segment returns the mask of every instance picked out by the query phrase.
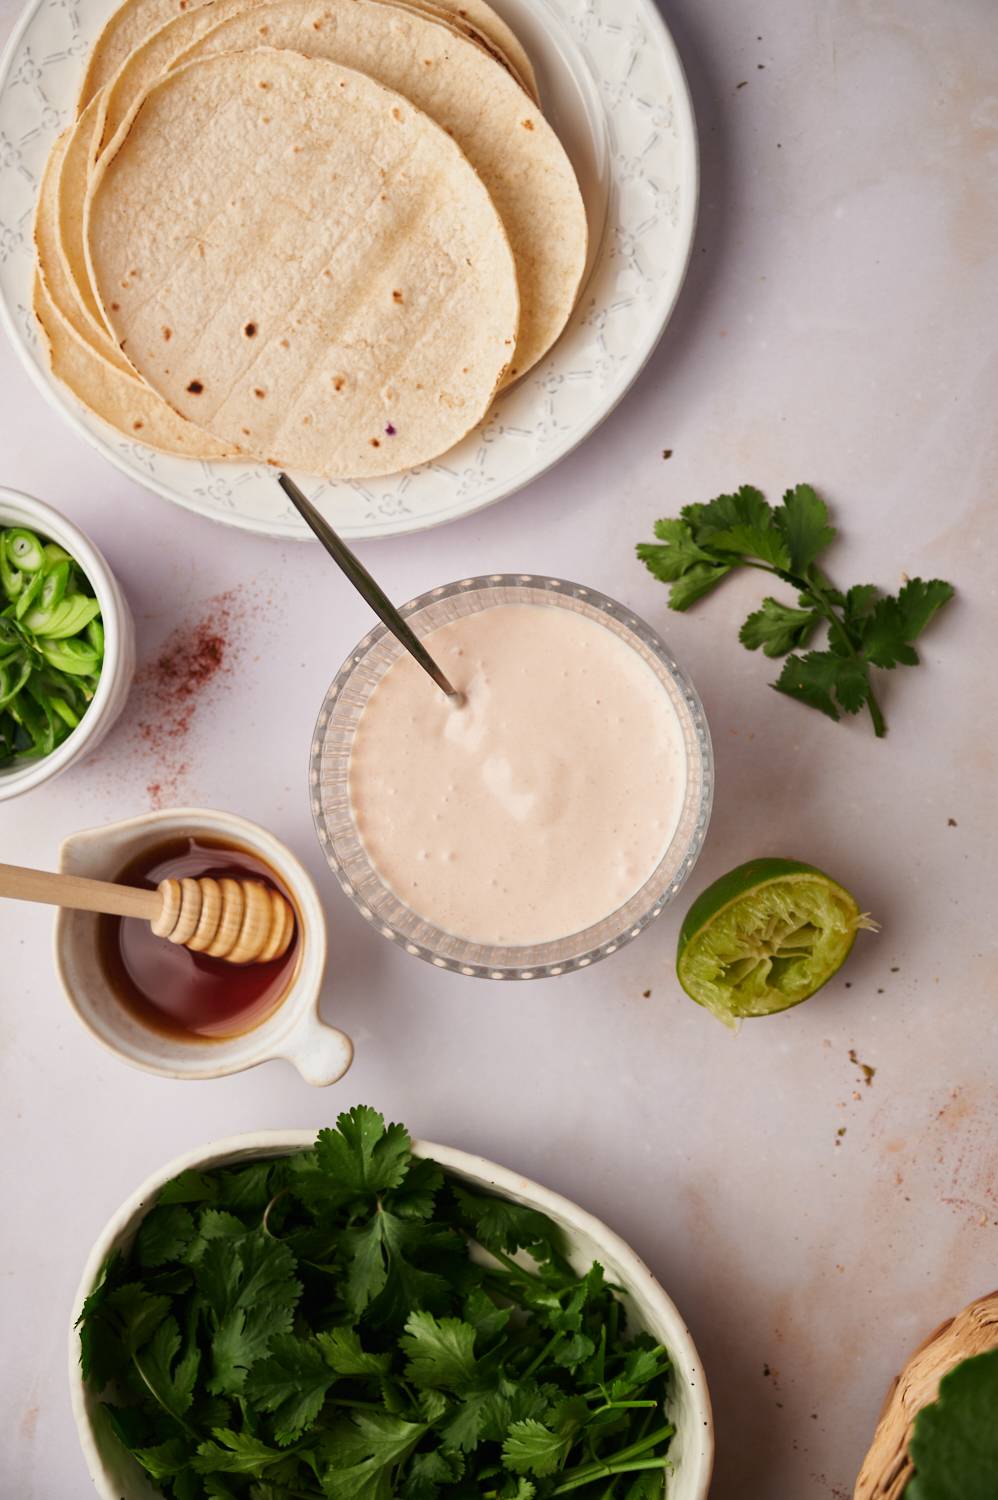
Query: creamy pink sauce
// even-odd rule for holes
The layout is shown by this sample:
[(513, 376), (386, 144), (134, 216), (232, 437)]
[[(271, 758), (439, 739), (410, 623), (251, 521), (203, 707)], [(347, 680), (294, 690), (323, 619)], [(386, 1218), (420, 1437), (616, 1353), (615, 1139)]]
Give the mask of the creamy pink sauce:
[(368, 856), (384, 883), (412, 910), (451, 935), (484, 944), (524, 946), (567, 937), (609, 916), (637, 892), (657, 867), (677, 827), (685, 793), (686, 761), (681, 724), (666, 691), (642, 657), (602, 624), (559, 606), (502, 604), (447, 624), (426, 636), (426, 646), (466, 701), (456, 708), (407, 654), (394, 663), (374, 692), (358, 723), (348, 776), (353, 819)]

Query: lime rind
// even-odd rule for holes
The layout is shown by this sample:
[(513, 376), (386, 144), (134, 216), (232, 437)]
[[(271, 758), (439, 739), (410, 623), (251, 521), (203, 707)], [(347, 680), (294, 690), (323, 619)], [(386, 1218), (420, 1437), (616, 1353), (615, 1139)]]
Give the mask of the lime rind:
[[(752, 882), (748, 866), (723, 879), (733, 893), (728, 901), (715, 905), (713, 888), (702, 896), (684, 925), (677, 965), (677, 974), (685, 991), (729, 1027), (736, 1030), (739, 1020), (778, 1013), (805, 1001), (834, 975), (848, 956), (859, 928), (873, 926), (847, 890), (812, 868), (781, 862), (788, 872)], [(704, 921), (696, 921), (702, 902)]]

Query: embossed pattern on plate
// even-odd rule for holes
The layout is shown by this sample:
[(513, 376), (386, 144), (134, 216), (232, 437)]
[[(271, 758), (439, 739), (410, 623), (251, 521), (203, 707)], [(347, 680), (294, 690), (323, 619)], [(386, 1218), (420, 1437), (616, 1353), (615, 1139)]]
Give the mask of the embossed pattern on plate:
[[(360, 538), (416, 531), (459, 518), (500, 500), (539, 476), (588, 436), (624, 395), (657, 343), (678, 296), (693, 239), (698, 183), (695, 126), (681, 62), (652, 0), (496, 0), (496, 6), (520, 33), (535, 62), (545, 107), (576, 167), (589, 212), (592, 243), (587, 281), (570, 326), (547, 358), (497, 400), (486, 421), (448, 454), (411, 472), (371, 482), (323, 482), (297, 475), (313, 499), (345, 537)], [(31, 0), (0, 63), (0, 315), (40, 388), (75, 429), (136, 482), (193, 511), (247, 530), (288, 538), (310, 535), (277, 486), (267, 465), (210, 464), (157, 453), (120, 435), (80, 406), (51, 378), (30, 308), (33, 209), (44, 160), (55, 135), (71, 119), (85, 56), (112, 7), (107, 0)]]

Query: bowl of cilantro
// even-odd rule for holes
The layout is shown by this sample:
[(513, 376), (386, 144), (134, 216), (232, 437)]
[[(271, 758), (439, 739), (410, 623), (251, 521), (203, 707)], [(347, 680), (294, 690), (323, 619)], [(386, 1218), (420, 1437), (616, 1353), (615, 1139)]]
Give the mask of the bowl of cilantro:
[(297, 1130), (236, 1136), (180, 1157), (152, 1175), (115, 1213), (91, 1253), (79, 1289), (68, 1355), (73, 1409), (90, 1477), (101, 1500), (394, 1500), (542, 1500), (570, 1494), (581, 1500), (707, 1500), (714, 1433), (706, 1381), (693, 1341), (677, 1309), (635, 1253), (606, 1226), (566, 1199), (502, 1167), (454, 1149), (419, 1141), (362, 1105), (317, 1135)]
[(53, 779), (98, 746), (123, 709), (134, 674), (135, 657), (133, 624), (127, 603), (102, 554), (64, 515), (32, 497), (0, 486), (0, 801), (15, 797)]

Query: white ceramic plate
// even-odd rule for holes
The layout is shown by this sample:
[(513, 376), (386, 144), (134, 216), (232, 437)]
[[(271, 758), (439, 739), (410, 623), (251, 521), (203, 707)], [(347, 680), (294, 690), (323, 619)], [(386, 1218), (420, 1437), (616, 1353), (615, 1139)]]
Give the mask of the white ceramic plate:
[[(653, 0), (492, 0), (522, 38), (535, 64), (545, 109), (574, 161), (589, 211), (592, 248), (587, 282), (570, 325), (552, 353), (496, 402), (486, 421), (442, 459), (404, 474), (366, 482), (321, 482), (297, 476), (334, 525), (347, 537), (394, 535), (438, 525), (491, 505), (539, 476), (589, 435), (624, 395), (656, 345), (678, 296), (691, 248), (697, 204), (698, 172), (695, 124), (680, 59)], [(112, 462), (137, 482), (193, 511), (248, 530), (287, 538), (308, 534), (266, 465), (210, 464), (156, 453), (119, 435), (75, 402), (50, 376), (30, 309), (33, 212), (44, 159), (56, 134), (71, 118), (85, 57), (114, 0), (31, 0), (0, 63), (0, 314), (37, 383), (66, 420)]]
[[(612, 1230), (572, 1202), (510, 1170), (450, 1147), (413, 1141), (414, 1156), (429, 1156), (471, 1185), (543, 1211), (563, 1230), (569, 1260), (580, 1274), (598, 1259), (610, 1281), (622, 1289), (630, 1324), (651, 1334), (670, 1351), (675, 1377), (667, 1402), (668, 1414), (677, 1429), (669, 1453), (675, 1467), (667, 1479), (666, 1500), (707, 1500), (713, 1463), (714, 1441), (712, 1413), (705, 1377), (693, 1340), (677, 1308), (637, 1255)], [(81, 1379), (76, 1319), (109, 1254), (128, 1246), (162, 1186), (185, 1169), (205, 1170), (254, 1158), (280, 1156), (312, 1146), (315, 1131), (287, 1130), (238, 1135), (195, 1150), (154, 1172), (109, 1220), (90, 1253), (77, 1293), (69, 1336), (69, 1381), (73, 1413), (89, 1474), (99, 1500), (159, 1500), (160, 1494), (96, 1416), (97, 1401)]]

